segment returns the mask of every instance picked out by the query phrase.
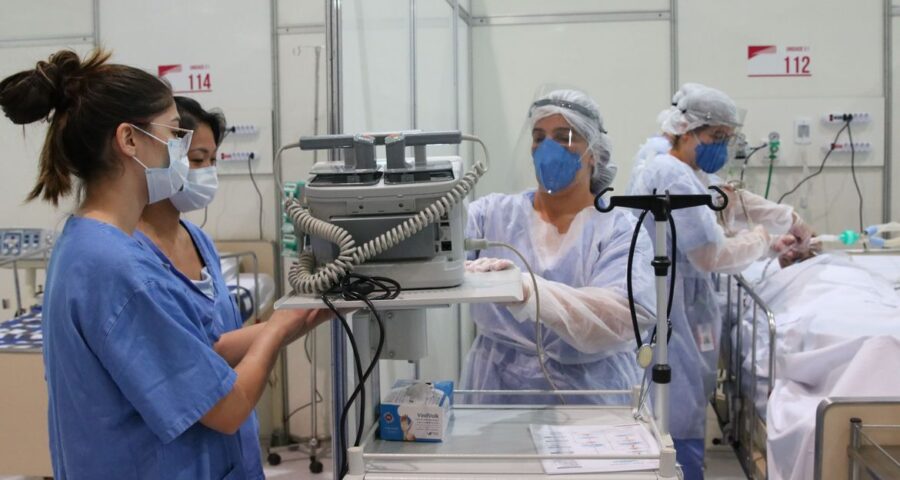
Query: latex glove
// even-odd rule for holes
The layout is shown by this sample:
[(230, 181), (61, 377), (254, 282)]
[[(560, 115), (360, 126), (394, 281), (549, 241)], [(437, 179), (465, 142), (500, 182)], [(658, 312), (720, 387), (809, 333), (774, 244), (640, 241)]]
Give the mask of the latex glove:
[(798, 240), (793, 234), (788, 234), (784, 235), (780, 235), (772, 238), (770, 247), (775, 254), (780, 255), (784, 254), (791, 250), (794, 247), (798, 245)]
[(798, 239), (796, 243), (788, 250), (780, 254), (778, 258), (782, 268), (804, 261), (815, 256), (816, 254), (821, 253), (821, 243), (813, 241), (808, 241), (804, 244)]
[(814, 236), (814, 232), (810, 226), (808, 225), (795, 213), (794, 216), (794, 220), (790, 228), (789, 233), (795, 236), (800, 244), (807, 245), (809, 244), (809, 240)]
[(780, 265), (782, 269), (794, 264), (802, 260), (802, 253), (797, 249), (791, 249), (778, 256), (779, 265)]
[(473, 261), (465, 261), (465, 271), (471, 273), (479, 273), (500, 271), (514, 268), (514, 263), (507, 259), (487, 258), (479, 258)]

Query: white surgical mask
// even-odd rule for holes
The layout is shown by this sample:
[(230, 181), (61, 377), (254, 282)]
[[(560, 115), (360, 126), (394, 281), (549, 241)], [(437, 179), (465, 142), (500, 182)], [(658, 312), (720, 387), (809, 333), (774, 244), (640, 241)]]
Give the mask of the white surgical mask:
[(175, 130), (187, 132), (184, 136), (175, 138), (165, 141), (146, 131), (134, 125), (131, 126), (163, 144), (167, 145), (169, 158), (169, 163), (167, 167), (150, 168), (135, 156), (131, 157), (145, 168), (148, 191), (148, 203), (152, 204), (162, 200), (170, 198), (182, 189), (186, 180), (190, 168), (186, 154), (190, 145), (193, 131), (159, 124), (153, 124)]
[(173, 195), (170, 200), (177, 210), (181, 212), (187, 212), (204, 208), (210, 204), (216, 193), (218, 185), (217, 170), (215, 166), (191, 169), (188, 174), (182, 190)]

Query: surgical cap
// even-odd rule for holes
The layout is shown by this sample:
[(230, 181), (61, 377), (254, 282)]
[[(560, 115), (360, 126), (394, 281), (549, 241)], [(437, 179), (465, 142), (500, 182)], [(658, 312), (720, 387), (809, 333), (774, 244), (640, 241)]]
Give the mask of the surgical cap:
[(682, 94), (676, 105), (660, 113), (658, 119), (662, 132), (674, 135), (682, 135), (705, 126), (717, 126), (722, 125), (734, 127), (741, 126), (737, 107), (733, 100), (724, 93), (716, 89), (696, 84), (687, 84), (680, 90)]
[(673, 95), (671, 104), (673, 106), (677, 106), (679, 101), (686, 95), (691, 92), (695, 91), (702, 88), (708, 88), (703, 85), (698, 83), (693, 83), (689, 82), (682, 85), (677, 92)]
[(593, 159), (593, 169), (591, 177), (591, 192), (595, 194), (599, 193), (610, 185), (615, 177), (617, 170), (617, 166), (611, 162), (611, 143), (604, 127), (597, 103), (585, 93), (575, 90), (555, 90), (532, 104), (529, 114), (529, 119), (532, 126), (542, 119), (557, 114), (562, 115), (572, 128), (586, 140)]

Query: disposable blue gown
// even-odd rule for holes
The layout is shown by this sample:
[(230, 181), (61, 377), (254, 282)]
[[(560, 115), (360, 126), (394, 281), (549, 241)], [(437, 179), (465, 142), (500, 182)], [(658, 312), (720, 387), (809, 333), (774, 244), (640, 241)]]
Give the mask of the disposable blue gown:
[[(513, 195), (492, 194), (473, 202), (468, 208), (467, 238), (481, 238), (511, 244), (523, 254), (534, 269), (539, 281), (546, 366), (553, 381), (558, 389), (629, 389), (640, 383), (641, 373), (635, 361), (635, 340), (627, 302), (626, 267), (630, 242), (636, 220), (630, 212), (618, 210), (603, 214), (588, 207), (577, 215), (566, 233), (560, 234), (555, 226), (542, 220), (533, 207), (534, 191)], [(516, 305), (488, 304), (472, 305), (470, 312), (479, 332), (468, 355), (462, 383), (465, 388), (483, 390), (506, 389), (550, 389), (536, 358), (533, 294), (527, 303)], [(639, 241), (635, 250), (633, 284), (640, 325), (643, 331), (653, 323), (652, 313), (655, 308), (655, 293), (651, 267), (652, 245), (644, 235)], [(526, 404), (559, 404), (557, 396), (483, 395), (463, 400), (478, 403)], [(513, 252), (504, 248), (491, 248), (480, 252), (480, 258), (507, 258), (526, 273), (526, 267)], [(628, 401), (626, 396), (601, 397), (567, 397), (567, 403), (622, 403)], [(523, 273), (523, 282), (531, 282), (530, 277)]]
[[(715, 387), (718, 347), (722, 322), (717, 299), (714, 292), (710, 271), (730, 273), (740, 271), (767, 252), (769, 239), (763, 230), (744, 231), (739, 235), (726, 239), (713, 211), (705, 206), (678, 210), (673, 213), (677, 235), (677, 274), (671, 318), (672, 330), (669, 359), (672, 370), (670, 432), (675, 439), (703, 439), (705, 435), (706, 404)], [(708, 194), (707, 185), (691, 167), (669, 154), (661, 153), (637, 164), (631, 182), (629, 194), (642, 195), (667, 191), (672, 194)], [(652, 214), (645, 218), (645, 229), (652, 239), (655, 235)], [(671, 232), (668, 232), (667, 242), (671, 256)]]

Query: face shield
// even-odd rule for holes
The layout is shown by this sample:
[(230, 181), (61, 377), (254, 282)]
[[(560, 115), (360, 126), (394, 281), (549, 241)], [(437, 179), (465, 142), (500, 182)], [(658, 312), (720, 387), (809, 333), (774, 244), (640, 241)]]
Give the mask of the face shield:
[(572, 184), (581, 169), (590, 168), (590, 187), (592, 192), (597, 193), (610, 184), (615, 176), (616, 167), (610, 162), (610, 145), (597, 104), (588, 95), (577, 89), (546, 85), (538, 89), (529, 105), (514, 151), (517, 161), (531, 161), (532, 168), (520, 168), (518, 181), (525, 180), (525, 185), (534, 186), (537, 179), (537, 187), (551, 194), (564, 190)]

